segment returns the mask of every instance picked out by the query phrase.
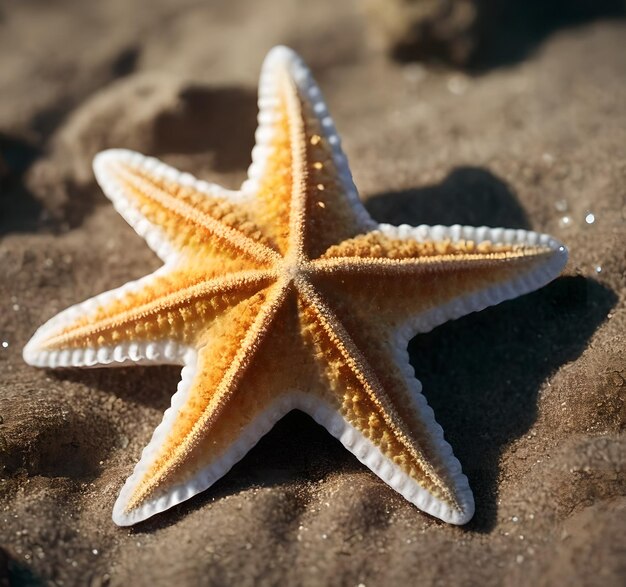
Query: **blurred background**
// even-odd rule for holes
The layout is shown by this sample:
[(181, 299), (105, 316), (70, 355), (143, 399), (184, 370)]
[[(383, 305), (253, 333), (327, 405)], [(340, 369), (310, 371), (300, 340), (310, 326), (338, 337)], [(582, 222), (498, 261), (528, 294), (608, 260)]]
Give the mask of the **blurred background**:
[[(60, 228), (59, 221), (74, 225), (85, 211), (61, 210), (74, 195), (80, 195), (91, 179), (88, 162), (98, 149), (122, 145), (159, 155), (182, 153), (201, 159), (215, 159), (207, 171), (229, 172), (246, 169), (255, 121), (256, 81), (261, 60), (270, 47), (281, 42), (299, 51), (325, 85), (330, 98), (346, 94), (352, 78), (363, 84), (357, 95), (376, 109), (377, 100), (393, 101), (398, 76), (404, 77), (401, 93), (411, 93), (415, 107), (425, 103), (434, 80), (444, 80), (449, 92), (462, 94), (472, 82), (467, 80), (501, 69), (520, 70), (519, 64), (541, 48), (546, 39), (564, 29), (587, 37), (595, 22), (606, 22), (607, 35), (604, 48), (596, 42), (584, 62), (569, 65), (573, 69), (603, 67), (604, 52), (618, 53), (625, 48), (623, 30), (618, 23), (626, 16), (624, 0), (375, 0), (329, 1), (179, 0), (128, 1), (34, 0), (15, 2), (0, 1), (0, 182), (0, 233), (42, 226)], [(32, 163), (63, 149), (73, 151), (52, 167)], [(78, 207), (91, 206), (94, 195), (82, 195)], [(574, 87), (563, 87), (561, 99), (568, 102)], [(337, 101), (349, 114), (348, 97)], [(580, 59), (575, 53), (559, 57), (564, 61)], [(506, 90), (492, 86), (490, 96)]]

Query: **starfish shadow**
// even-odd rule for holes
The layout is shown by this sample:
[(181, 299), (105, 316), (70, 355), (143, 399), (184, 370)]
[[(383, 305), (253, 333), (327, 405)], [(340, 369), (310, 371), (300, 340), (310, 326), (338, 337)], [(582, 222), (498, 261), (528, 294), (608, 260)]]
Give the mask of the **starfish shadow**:
[(426, 224), (484, 226), (530, 229), (530, 224), (526, 214), (513, 191), (506, 183), (485, 169), (475, 167), (466, 166), (455, 168), (441, 183), (394, 192), (381, 193), (370, 197), (365, 204), (371, 215), (379, 222), (398, 225), (404, 223), (413, 225)]

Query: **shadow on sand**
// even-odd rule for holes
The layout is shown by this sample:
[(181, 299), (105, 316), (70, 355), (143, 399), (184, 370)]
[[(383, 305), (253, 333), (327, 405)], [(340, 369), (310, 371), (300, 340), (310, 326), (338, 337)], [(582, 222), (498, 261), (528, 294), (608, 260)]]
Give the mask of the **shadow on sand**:
[(497, 67), (515, 64), (525, 59), (551, 34), (561, 29), (578, 26), (600, 19), (618, 19), (626, 17), (626, 6), (622, 0), (456, 0), (427, 4), (420, 11), (407, 6), (405, 18), (413, 19), (403, 35), (390, 46), (391, 57), (400, 62), (424, 61), (441, 62), (465, 69), (468, 73), (481, 74)]
[[(149, 139), (146, 145), (146, 155), (165, 157), (172, 154), (201, 155), (207, 159), (212, 169), (220, 173), (243, 173), (250, 164), (257, 118), (256, 90), (237, 86), (215, 87), (197, 84), (183, 87), (179, 94), (176, 108), (166, 109), (156, 115), (148, 129)], [(43, 148), (9, 136), (0, 135), (0, 235), (18, 232), (32, 232), (45, 228), (51, 230), (74, 228), (81, 225), (97, 206), (108, 202), (89, 171), (90, 181), (76, 181), (74, 173), (69, 171), (55, 178), (55, 186), (65, 197), (64, 205), (45, 211), (46, 202), (41, 202), (27, 189), (25, 179), (30, 167), (43, 152)], [(113, 144), (94, 147), (84, 155), (83, 161), (88, 165), (99, 149), (105, 147), (126, 148), (126, 144)], [(52, 167), (63, 169), (53, 162)]]
[(33, 196), (23, 183), (23, 177), (27, 170), (40, 154), (39, 148), (23, 140), (0, 133), (0, 237), (10, 232), (31, 232), (40, 228), (41, 220), (42, 206)]

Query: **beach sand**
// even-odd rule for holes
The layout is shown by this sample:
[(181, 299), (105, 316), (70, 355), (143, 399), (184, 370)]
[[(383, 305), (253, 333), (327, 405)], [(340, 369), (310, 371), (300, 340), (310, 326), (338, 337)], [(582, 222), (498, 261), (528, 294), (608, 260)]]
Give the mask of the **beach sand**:
[[(626, 580), (626, 439), (624, 435), (626, 383), (626, 20), (600, 18), (552, 30), (509, 61), (468, 70), (391, 59), (377, 40), (376, 24), (357, 2), (168, 2), (164, 1), (24, 2), (0, 6), (0, 540), (0, 585), (344, 585), (623, 585)], [(422, 513), (373, 475), (310, 418), (295, 412), (287, 416), (218, 484), (187, 502), (132, 529), (116, 527), (111, 520), (112, 505), (175, 391), (180, 370), (166, 367), (47, 371), (26, 366), (20, 349), (40, 324), (67, 306), (154, 270), (160, 263), (104, 198), (92, 177), (91, 159), (98, 150), (113, 147), (135, 148), (203, 178), (235, 188), (246, 175), (255, 126), (257, 77), (265, 52), (277, 43), (291, 45), (308, 61), (326, 97), (363, 199), (378, 222), (464, 224), (529, 228), (554, 235), (571, 249), (565, 274), (542, 290), (443, 326), (410, 342), (411, 359), (426, 395), (470, 481), (476, 500), (476, 516), (466, 527), (452, 527)]]

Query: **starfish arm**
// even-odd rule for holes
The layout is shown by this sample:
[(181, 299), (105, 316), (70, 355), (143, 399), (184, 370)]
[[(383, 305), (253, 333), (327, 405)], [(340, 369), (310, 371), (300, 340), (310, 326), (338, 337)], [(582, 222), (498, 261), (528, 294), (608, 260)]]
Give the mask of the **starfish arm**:
[(284, 391), (289, 385), (277, 383), (283, 370), (288, 378), (294, 375), (287, 370), (276, 366), (286, 356), (293, 356), (293, 349), (282, 331), (285, 321), (284, 306), (289, 295), (289, 287), (282, 282), (278, 282), (243, 301), (228, 314), (199, 351), (188, 358), (177, 393), (172, 397), (172, 403), (119, 496), (114, 509), (113, 520), (120, 525), (133, 524), (174, 505), (207, 488), (229, 470), (292, 405)]
[(208, 278), (183, 267), (175, 270), (167, 264), (154, 273), (139, 280), (99, 295), (65, 310), (40, 327), (24, 349), (23, 356), (27, 363), (41, 367), (116, 366), (131, 362), (159, 364), (181, 364), (187, 352), (198, 344), (198, 340), (207, 334), (220, 315), (227, 312), (242, 300), (265, 286), (275, 276), (269, 271), (248, 271)]
[(114, 149), (99, 153), (94, 160), (94, 172), (104, 192), (112, 201), (116, 209), (159, 256), (166, 262), (190, 255), (206, 260), (243, 266), (245, 261), (268, 264), (278, 259), (278, 255), (242, 207), (243, 195), (197, 179), (187, 173), (182, 173), (153, 158), (122, 149)]
[(308, 396), (301, 407), (335, 436), (362, 462), (383, 480), (422, 510), (448, 522), (458, 524), (466, 523), (474, 513), (474, 502), (468, 482), (434, 418), (434, 414), (421, 393), (421, 386), (412, 373), (406, 356), (379, 339), (376, 332), (378, 325), (349, 319), (350, 308), (341, 302), (331, 305), (311, 284), (300, 284), (299, 289), (303, 329), (315, 356), (320, 357), (319, 367), (326, 384), (319, 388), (323, 391)]
[(255, 199), (261, 225), (273, 227), (272, 239), (283, 254), (304, 254), (312, 258), (322, 253), (329, 245), (374, 227), (374, 223), (361, 203), (335, 128), (319, 89), (307, 67), (294, 52), (284, 47), (276, 47), (268, 55), (263, 65), (259, 89), (259, 124), (249, 177), (242, 187), (242, 191)]
[[(336, 403), (316, 399), (309, 396), (302, 397), (296, 407), (308, 414), (342, 443), (344, 447), (383, 481), (422, 511), (450, 524), (463, 525), (470, 521), (474, 514), (475, 506), (473, 495), (467, 478), (462, 472), (460, 463), (452, 453), (452, 449), (443, 437), (443, 433), (433, 417), (428, 416), (432, 411), (420, 391), (420, 382), (416, 379), (412, 379), (413, 399), (405, 404), (404, 411), (411, 414), (411, 419), (420, 418), (434, 445), (440, 469), (439, 473), (445, 472), (447, 479), (449, 495), (454, 495), (452, 499), (429, 487), (422, 472), (412, 467), (408, 469), (399, 462), (392, 449), (379, 440), (371, 440), (369, 427), (361, 425), (353, 413), (345, 413), (345, 407)], [(383, 435), (390, 436), (390, 431), (384, 431)]]
[(558, 276), (567, 261), (567, 251), (563, 245), (548, 235), (522, 230), (480, 227), (444, 226), (419, 227), (380, 225), (377, 231), (351, 239), (331, 248), (314, 264), (320, 283), (345, 282), (344, 293), (353, 299), (353, 307), (359, 307), (365, 297), (376, 299), (376, 310), (391, 328), (400, 333), (400, 340), (405, 343), (417, 333), (426, 332), (445, 322), (519, 296), (544, 286)]

